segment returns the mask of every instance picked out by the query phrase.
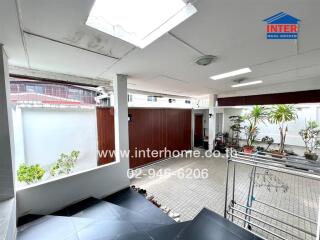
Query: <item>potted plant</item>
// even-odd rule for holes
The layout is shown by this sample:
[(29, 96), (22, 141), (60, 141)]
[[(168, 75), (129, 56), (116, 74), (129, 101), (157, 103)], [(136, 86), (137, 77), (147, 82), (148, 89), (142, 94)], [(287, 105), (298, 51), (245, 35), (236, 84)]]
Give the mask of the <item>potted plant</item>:
[(261, 141), (262, 142), (266, 144), (267, 144), (267, 148), (264, 150), (267, 152), (270, 146), (274, 143), (274, 139), (272, 137), (266, 136), (262, 138)]
[(296, 119), (297, 119), (297, 115), (295, 107), (293, 105), (281, 104), (280, 105), (276, 105), (272, 107), (269, 113), (269, 120), (270, 122), (278, 125), (279, 126), (280, 140), (279, 149), (275, 151), (273, 151), (273, 155), (271, 156), (278, 157), (282, 157), (284, 154), (284, 150), (286, 138), (288, 130), (288, 128), (287, 123)]
[(257, 146), (256, 148), (256, 152), (257, 151), (259, 155), (265, 155), (265, 148), (261, 146)]
[(306, 150), (304, 156), (305, 154), (306, 159), (312, 160), (316, 160), (318, 159), (318, 155), (315, 152), (316, 149), (320, 147), (320, 139), (319, 141), (320, 132), (319, 123), (318, 123), (315, 121), (310, 121), (306, 124), (306, 128), (301, 130), (300, 130), (299, 134), (302, 138), (303, 142), (304, 140)]
[(45, 170), (38, 164), (32, 165), (31, 165), (24, 164), (20, 165), (18, 170), (17, 173), (18, 181), (21, 182), (26, 182), (27, 184), (31, 184), (36, 182), (42, 179), (43, 175), (45, 174)]
[(78, 151), (72, 151), (70, 154), (70, 155), (62, 153), (60, 156), (60, 158), (51, 166), (50, 171), (50, 175), (53, 176), (60, 175), (69, 174), (74, 166), (79, 156), (80, 152)]
[(258, 134), (258, 124), (264, 121), (267, 117), (266, 111), (265, 107), (257, 105), (252, 108), (251, 112), (243, 117), (247, 123), (248, 124), (244, 127), (246, 138), (246, 144), (243, 148), (243, 152), (250, 154), (253, 152), (254, 148), (254, 143), (256, 138)]
[(232, 131), (231, 138), (231, 142), (230, 147), (238, 148), (239, 147), (239, 143), (241, 130), (243, 127), (240, 125), (242, 124), (244, 120), (242, 116), (236, 115), (234, 116), (230, 116), (229, 119), (232, 123), (232, 125), (230, 127), (231, 133)]

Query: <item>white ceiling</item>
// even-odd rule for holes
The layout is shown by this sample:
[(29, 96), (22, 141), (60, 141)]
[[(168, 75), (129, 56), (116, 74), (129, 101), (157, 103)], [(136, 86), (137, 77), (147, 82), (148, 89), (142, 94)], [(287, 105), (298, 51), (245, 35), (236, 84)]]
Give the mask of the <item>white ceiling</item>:
[[(8, 52), (10, 64), (34, 69), (74, 75), (102, 80), (112, 80), (117, 73), (129, 74), (129, 87), (135, 89), (177, 95), (195, 96), (217, 92), (221, 96), (228, 96), (261, 93), (293, 91), (319, 88), (320, 76), (320, 0), (241, 0), (199, 0), (194, 4), (198, 11), (195, 15), (162, 37), (143, 49), (136, 48), (130, 44), (85, 26), (85, 22), (94, 0), (0, 0), (0, 41)], [(262, 20), (281, 11), (284, 11), (302, 20), (299, 41), (271, 41), (265, 39), (265, 24)], [(264, 84), (234, 90), (230, 87), (233, 79), (225, 79), (217, 81), (209, 80), (210, 76), (249, 66), (254, 71), (244, 76), (250, 80), (263, 80)], [(206, 67), (197, 66), (192, 62), (201, 55), (199, 51), (206, 54), (217, 55), (217, 61)]]

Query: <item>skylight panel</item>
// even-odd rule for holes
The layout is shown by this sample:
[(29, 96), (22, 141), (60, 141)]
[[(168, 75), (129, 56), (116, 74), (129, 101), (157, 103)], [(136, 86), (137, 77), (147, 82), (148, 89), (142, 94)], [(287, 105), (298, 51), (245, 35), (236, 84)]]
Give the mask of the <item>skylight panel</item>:
[(92, 8), (86, 23), (89, 26), (116, 37), (133, 44), (141, 48), (143, 48), (185, 20), (191, 16), (197, 11), (193, 5), (182, 0), (96, 0)]

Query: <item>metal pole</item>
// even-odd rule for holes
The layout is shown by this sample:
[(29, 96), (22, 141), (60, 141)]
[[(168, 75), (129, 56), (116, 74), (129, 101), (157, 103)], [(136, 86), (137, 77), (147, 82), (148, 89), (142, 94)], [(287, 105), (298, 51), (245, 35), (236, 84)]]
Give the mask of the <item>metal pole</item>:
[[(252, 155), (248, 156), (239, 154), (238, 153), (234, 159), (237, 159), (251, 162), (260, 163), (258, 164), (273, 166), (278, 167), (284, 169), (288, 169), (288, 168), (287, 164), (291, 162), (288, 161), (284, 161), (273, 159), (266, 159), (255, 156), (254, 159)], [(306, 164), (302, 163), (304, 164), (299, 163), (301, 164), (299, 165), (303, 165), (305, 170), (303, 171), (301, 171), (296, 168), (293, 170), (292, 171), (313, 175), (320, 177), (320, 175), (318, 174), (313, 174), (307, 172), (310, 170), (314, 171), (315, 170), (319, 170), (320, 172), (320, 167), (314, 167), (314, 165), (311, 165), (307, 163)], [(296, 162), (292, 162), (294, 164), (296, 164)]]
[(316, 239), (319, 240), (320, 238), (320, 197), (319, 199), (319, 205), (318, 212), (319, 210), (318, 214), (318, 218), (317, 231), (317, 235)]
[(254, 192), (255, 184), (256, 168), (257, 167), (253, 167), (253, 173), (254, 171), (253, 175), (251, 191), (250, 195), (249, 204), (249, 211), (248, 211), (250, 215), (248, 219), (250, 222), (251, 211), (253, 200)]
[[(295, 237), (301, 239), (300, 237), (293, 234), (292, 233), (282, 229), (283, 228), (280, 228), (270, 223), (266, 222), (266, 221), (251, 215), (239, 210), (235, 208), (233, 210), (240, 213), (244, 215), (248, 215), (248, 219), (249, 223), (251, 219), (252, 218), (267, 225), (272, 227), (280, 231), (285, 232), (285, 233)], [(315, 234), (311, 232), (306, 230), (301, 230), (305, 233), (314, 237), (316, 237), (316, 235)], [(303, 238), (302, 240), (304, 240)]]
[(228, 186), (229, 170), (230, 158), (228, 158), (227, 163), (227, 168), (226, 179), (226, 183), (225, 198), (225, 205), (224, 214), (224, 218), (228, 217), (227, 216), (227, 209), (228, 193)]
[[(253, 177), (252, 179), (253, 175), (254, 168), (253, 166), (251, 173), (249, 187), (248, 191), (247, 200), (246, 204), (248, 208), (246, 209), (246, 213), (248, 213), (250, 205), (249, 203), (250, 201), (250, 197), (253, 180), (252, 182)], [(244, 223), (244, 228), (248, 227), (247, 226), (247, 222), (246, 220)], [(247, 221), (247, 216), (246, 214), (245, 218)]]
[[(236, 163), (234, 163), (233, 166), (233, 181), (232, 196), (232, 206), (234, 206), (235, 200), (235, 184), (236, 168)], [(234, 219), (233, 220), (233, 215), (232, 218), (232, 223)]]
[(306, 218), (302, 216), (300, 216), (296, 214), (281, 208), (276, 207), (262, 201), (255, 199), (256, 202), (263, 204), (269, 207), (274, 208), (278, 210), (286, 213), (296, 217), (302, 219), (306, 221), (308, 221), (312, 223), (317, 224), (317, 222), (311, 219)]
[[(313, 165), (305, 161), (297, 162), (297, 160), (293, 161), (294, 160), (285, 160), (285, 161), (280, 159), (264, 158), (258, 156), (254, 158), (255, 160), (261, 162), (262, 164), (271, 163), (269, 164), (279, 165), (283, 165), (285, 166), (289, 164), (300, 165), (298, 166), (305, 167), (302, 169), (313, 170), (320, 170), (320, 167), (318, 167), (313, 164)], [(249, 159), (253, 159), (253, 156), (249, 155), (251, 156), (239, 154), (236, 156), (240, 159), (244, 159), (242, 158)], [(310, 168), (307, 168), (308, 167)]]
[(297, 170), (293, 170), (282, 168), (276, 166), (272, 166), (265, 164), (266, 166), (257, 165), (260, 163), (256, 161), (252, 161), (248, 159), (240, 160), (236, 160), (234, 159), (230, 161), (234, 162), (239, 163), (251, 166), (258, 166), (259, 168), (271, 170), (278, 172), (290, 174), (292, 175), (315, 180), (320, 181), (320, 175), (311, 174), (306, 172), (302, 172)]
[[(287, 239), (281, 236), (266, 229), (260, 226), (245, 219), (241, 217), (234, 214), (233, 213), (234, 217), (235, 217), (245, 222), (249, 223), (254, 226), (270, 234), (283, 240), (287, 240)], [(230, 214), (231, 216), (231, 213), (227, 213)]]
[[(252, 211), (264, 216), (276, 221), (277, 221), (288, 226), (296, 229), (300, 231), (304, 232), (307, 231), (297, 226), (293, 225), (289, 223), (287, 223), (281, 220), (276, 218), (263, 213), (260, 211), (253, 208), (251, 208), (251, 212)], [(248, 208), (246, 206), (239, 204), (235, 204), (237, 205), (244, 208)]]

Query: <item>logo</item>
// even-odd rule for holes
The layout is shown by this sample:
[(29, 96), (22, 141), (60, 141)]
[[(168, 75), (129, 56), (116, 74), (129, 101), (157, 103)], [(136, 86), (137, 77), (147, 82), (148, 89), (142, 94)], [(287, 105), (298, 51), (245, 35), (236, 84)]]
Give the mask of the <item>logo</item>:
[(298, 37), (299, 25), (300, 20), (286, 13), (282, 12), (279, 13), (268, 18), (264, 20), (263, 21), (267, 23), (266, 30), (266, 38), (269, 39), (297, 39)]

